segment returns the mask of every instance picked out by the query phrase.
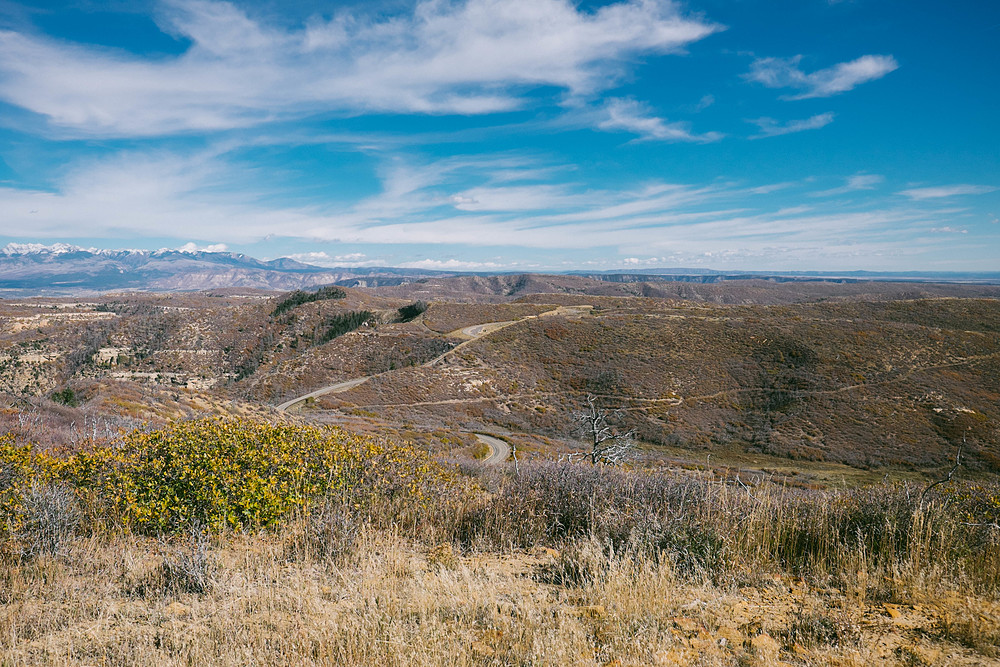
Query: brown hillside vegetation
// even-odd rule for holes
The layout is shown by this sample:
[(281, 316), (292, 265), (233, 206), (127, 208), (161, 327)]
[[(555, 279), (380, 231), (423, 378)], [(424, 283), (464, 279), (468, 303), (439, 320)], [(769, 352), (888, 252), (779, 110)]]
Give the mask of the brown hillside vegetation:
[[(439, 300), (413, 318), (417, 292), (377, 297), (359, 289), (325, 293), (330, 298), (236, 291), (173, 295), (110, 295), (87, 302), (54, 299), (1, 303), (0, 379), (7, 391), (0, 404), (0, 665), (272, 664), (341, 665), (970, 665), (1000, 664), (1000, 490), (997, 486), (1000, 358), (1000, 303), (975, 287), (872, 285), (652, 285), (697, 289), (686, 298), (629, 295), (635, 284), (597, 283), (603, 297), (575, 277), (532, 277), (522, 286), (504, 277), (464, 296), (473, 303)], [(555, 460), (580, 446), (573, 414), (589, 394), (621, 415), (612, 426), (637, 430), (641, 456), (623, 470)], [(484, 467), (476, 431), (499, 435), (516, 448), (517, 462)], [(281, 412), (271, 406), (325, 385), (366, 375), (367, 382)], [(310, 420), (340, 423), (365, 433), (309, 426)]]
[(398, 414), (408, 405), (423, 413), (457, 412), (516, 431), (558, 436), (572, 432), (569, 416), (586, 393), (597, 394), (607, 406), (626, 408), (627, 420), (647, 443), (708, 451), (756, 451), (796, 459), (836, 461), (856, 466), (935, 466), (950, 460), (963, 440), (968, 465), (991, 472), (1000, 464), (998, 396), (996, 389), (1000, 375), (1000, 305), (994, 300), (953, 299), (809, 304), (777, 306), (696, 307), (650, 299), (589, 299), (595, 306), (592, 316), (574, 319), (546, 318), (518, 323), (470, 344), (443, 369), (403, 371), (330, 398), (328, 402), (391, 408)]
[[(844, 282), (809, 280), (778, 282), (761, 279), (732, 280), (713, 283), (687, 282), (671, 282), (635, 276), (635, 282), (610, 282), (581, 276), (533, 274), (511, 274), (496, 276), (466, 276), (422, 279), (400, 285), (374, 288), (368, 291), (383, 296), (407, 299), (439, 300), (453, 302), (505, 302), (513, 299), (539, 301), (538, 295), (582, 295), (616, 297), (643, 297), (686, 300), (723, 304), (751, 304), (770, 305), (835, 300), (853, 300), (878, 301), (908, 299), (953, 297), (958, 298), (1000, 298), (1000, 285), (937, 284), (922, 282), (884, 282), (870, 281)], [(546, 298), (541, 296), (541, 303), (554, 303)]]
[[(573, 414), (588, 393), (596, 394), (604, 407), (626, 411), (622, 428), (636, 427), (646, 457), (738, 463), (747, 455), (800, 464), (839, 465), (934, 475), (962, 449), (967, 474), (992, 474), (1000, 461), (998, 446), (1000, 346), (997, 299), (973, 298), (997, 287), (895, 283), (648, 283), (658, 289), (700, 290), (690, 299), (594, 295), (591, 291), (640, 289), (638, 283), (605, 283), (576, 276), (526, 276), (439, 278), (410, 284), (414, 290), (443, 285), (473, 302), (484, 294), (503, 295), (504, 303), (432, 302), (428, 310), (405, 322), (398, 311), (418, 295), (400, 286), (394, 299), (358, 289), (338, 290), (338, 297), (279, 306), (290, 294), (234, 290), (172, 295), (116, 294), (85, 301), (58, 299), (0, 302), (0, 386), (15, 395), (47, 396), (73, 388), (92, 413), (153, 420), (192, 413), (179, 408), (142, 409), (142, 387), (161, 392), (186, 391), (205, 396), (205, 403), (233, 400), (274, 404), (335, 382), (375, 375), (369, 382), (319, 401), (333, 412), (308, 415), (373, 430), (425, 433), (446, 429), (458, 433), (485, 429), (534, 440), (533, 455), (555, 455), (576, 447)], [(468, 339), (448, 333), (488, 322), (515, 322), (471, 341), (430, 368), (422, 366)], [(119, 398), (90, 401), (94, 382), (115, 390)], [(593, 310), (554, 311), (571, 303)], [(559, 289), (558, 293), (524, 293), (530, 289)], [(901, 298), (964, 294), (968, 297)]]

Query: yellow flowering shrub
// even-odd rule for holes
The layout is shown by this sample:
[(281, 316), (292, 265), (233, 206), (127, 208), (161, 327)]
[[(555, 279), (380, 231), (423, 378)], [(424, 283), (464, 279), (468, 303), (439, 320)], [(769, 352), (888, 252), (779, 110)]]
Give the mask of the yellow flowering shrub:
[(967, 483), (959, 485), (951, 485), (945, 488), (943, 495), (955, 506), (958, 517), (964, 522), (975, 525), (1000, 525), (1000, 484)]
[(335, 495), (358, 510), (404, 498), (409, 502), (423, 502), (428, 491), (450, 483), (450, 476), (423, 453), (372, 437), (350, 434), (338, 429), (271, 424), (246, 420), (206, 419), (176, 423), (151, 432), (133, 431), (114, 444), (104, 444), (64, 456), (32, 451), (31, 446), (15, 445), (9, 437), (0, 441), (0, 463), (10, 483), (0, 482), (0, 519), (14, 520), (25, 485), (33, 479), (62, 482), (74, 488), (86, 507), (100, 518), (139, 532), (176, 531), (197, 521), (213, 529), (270, 526), (319, 495)]
[(0, 437), (0, 534), (16, 532), (20, 527), (24, 494), (33, 479), (44, 480), (51, 476), (51, 468), (46, 457), (35, 452), (30, 445), (18, 445), (11, 434), (5, 434)]

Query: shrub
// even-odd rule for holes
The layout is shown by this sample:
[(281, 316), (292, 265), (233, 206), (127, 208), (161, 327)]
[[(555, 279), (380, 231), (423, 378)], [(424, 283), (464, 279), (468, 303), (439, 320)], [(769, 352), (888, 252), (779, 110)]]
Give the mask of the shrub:
[(29, 445), (15, 443), (13, 435), (8, 433), (0, 436), (0, 535), (17, 536), (23, 527), (25, 516), (25, 497), (33, 485), (49, 483), (53, 478), (55, 473), (53, 460), (37, 452)]
[(361, 311), (351, 311), (346, 313), (334, 315), (325, 319), (323, 323), (323, 330), (317, 342), (321, 344), (354, 330), (373, 320), (374, 315), (371, 311), (363, 310)]
[(402, 322), (407, 322), (411, 321), (426, 311), (429, 306), (427, 302), (418, 300), (414, 303), (401, 307), (397, 310), (399, 320)]
[(99, 445), (61, 457), (13, 443), (11, 438), (0, 438), (0, 528), (16, 533), (24, 526), (31, 483), (57, 483), (79, 498), (95, 524), (153, 534), (179, 532), (196, 523), (210, 529), (271, 527), (316, 499), (330, 496), (385, 524), (407, 521), (410, 527), (418, 524), (432, 494), (440, 494), (453, 486), (452, 476), (422, 453), (375, 438), (348, 434), (338, 429), (280, 425), (249, 421), (204, 419), (177, 423), (149, 432), (132, 431), (113, 445)]
[(21, 517), (19, 535), (21, 546), (21, 557), (29, 560), (43, 554), (52, 556), (60, 554), (66, 542), (73, 537), (82, 520), (77, 499), (71, 490), (62, 485), (41, 483), (33, 481), (24, 497), (20, 511)]
[(72, 388), (67, 387), (59, 391), (53, 392), (51, 399), (56, 402), (69, 407), (77, 407), (79, 402), (75, 392)]
[(347, 295), (343, 289), (333, 286), (320, 287), (316, 292), (307, 292), (299, 290), (294, 291), (277, 303), (276, 308), (272, 311), (271, 316), (275, 317), (288, 311), (300, 305), (318, 301), (343, 298)]

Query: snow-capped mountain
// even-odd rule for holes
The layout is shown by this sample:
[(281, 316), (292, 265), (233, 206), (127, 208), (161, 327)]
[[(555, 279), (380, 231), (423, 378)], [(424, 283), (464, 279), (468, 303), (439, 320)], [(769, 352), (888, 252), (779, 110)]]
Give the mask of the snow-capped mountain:
[(24, 296), (34, 294), (77, 294), (129, 289), (160, 291), (181, 291), (231, 287), (270, 289), (295, 289), (375, 277), (392, 280), (435, 274), (429, 271), (380, 268), (321, 268), (286, 258), (265, 261), (237, 253), (167, 249), (153, 250), (112, 250), (81, 247), (63, 243), (48, 245), (33, 243), (9, 243), (0, 250), (0, 294)]

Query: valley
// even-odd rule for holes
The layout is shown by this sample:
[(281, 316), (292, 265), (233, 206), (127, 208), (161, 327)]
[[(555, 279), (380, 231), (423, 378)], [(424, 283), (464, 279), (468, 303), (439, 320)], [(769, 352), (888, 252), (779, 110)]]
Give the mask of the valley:
[[(967, 474), (993, 476), (1000, 466), (1000, 396), (995, 392), (1000, 371), (1000, 287), (949, 285), (741, 283), (700, 286), (686, 297), (608, 295), (608, 291), (648, 292), (651, 284), (605, 283), (577, 277), (524, 276), (489, 279), (441, 278), (388, 288), (338, 288), (335, 297), (299, 303), (282, 293), (238, 289), (166, 294), (118, 293), (85, 299), (47, 298), (0, 302), (4, 326), (0, 354), (0, 385), (10, 395), (37, 402), (69, 388), (82, 399), (80, 409), (124, 419), (154, 420), (203, 412), (193, 408), (176, 412), (118, 397), (139, 392), (188, 397), (191, 405), (239, 404), (374, 433), (385, 428), (414, 435), (436, 454), (450, 455), (443, 438), (465, 443), (477, 431), (518, 440), (521, 456), (552, 460), (578, 447), (573, 415), (588, 394), (619, 415), (621, 428), (636, 430), (641, 460), (648, 465), (751, 465), (808, 485), (883, 475), (915, 479), (932, 476), (962, 448)], [(411, 318), (399, 313), (416, 303), (421, 305)]]

